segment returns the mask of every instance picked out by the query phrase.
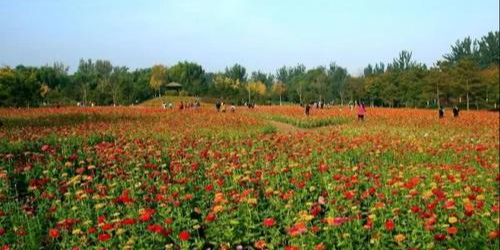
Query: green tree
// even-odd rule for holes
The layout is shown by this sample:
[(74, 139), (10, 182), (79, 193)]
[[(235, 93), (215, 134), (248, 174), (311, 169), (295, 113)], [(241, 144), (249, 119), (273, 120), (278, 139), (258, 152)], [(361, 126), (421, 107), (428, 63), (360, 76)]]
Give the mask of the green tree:
[(247, 75), (245, 67), (242, 66), (238, 64), (236, 64), (228, 68), (226, 67), (224, 75), (229, 78), (234, 79), (232, 80), (237, 80), (241, 83), (243, 83), (247, 81)]
[(97, 74), (95, 65), (91, 59), (85, 60), (81, 59), (78, 68), (77, 72), (75, 74), (75, 80), (80, 90), (81, 95), (81, 99), (84, 105), (88, 105), (89, 100), (89, 96), (92, 90), (96, 88), (97, 82)]

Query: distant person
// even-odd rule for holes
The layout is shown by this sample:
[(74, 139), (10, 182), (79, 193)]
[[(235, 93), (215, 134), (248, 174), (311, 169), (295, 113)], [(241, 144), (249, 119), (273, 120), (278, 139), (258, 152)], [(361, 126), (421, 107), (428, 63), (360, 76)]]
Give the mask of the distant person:
[(445, 112), (444, 108), (440, 107), (442, 108), (439, 108), (439, 113), (438, 111), (439, 115), (439, 118), (444, 118), (444, 114)]
[(307, 103), (305, 106), (305, 115), (308, 116), (309, 116), (311, 107), (311, 105)]
[(353, 111), (354, 107), (354, 105), (352, 101), (350, 101), (349, 104), (350, 110)]
[(179, 110), (183, 110), (184, 108), (184, 104), (182, 100), (179, 105)]
[(235, 110), (236, 108), (233, 102), (232, 105), (230, 107), (230, 111), (231, 113), (235, 113)]
[(167, 105), (168, 108), (171, 109), (173, 108), (173, 105), (170, 101)]
[(226, 111), (226, 107), (222, 101), (221, 103), (221, 108), (220, 108), (222, 113), (225, 113)]
[(454, 106), (453, 111), (453, 115), (455, 118), (459, 117), (459, 108), (456, 106)]
[(164, 101), (162, 104), (162, 108), (165, 109), (166, 109), (167, 105)]
[(217, 110), (217, 112), (219, 112), (221, 111), (221, 101), (219, 100), (218, 99), (215, 105)]
[(365, 107), (363, 102), (359, 102), (358, 109), (358, 122), (359, 120), (364, 121), (364, 118), (366, 111)]

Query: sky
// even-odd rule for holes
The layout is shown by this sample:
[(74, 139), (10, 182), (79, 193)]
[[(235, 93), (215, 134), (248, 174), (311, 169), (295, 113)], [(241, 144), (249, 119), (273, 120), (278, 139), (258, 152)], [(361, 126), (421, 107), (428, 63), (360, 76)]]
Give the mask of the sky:
[(301, 63), (309, 68), (334, 62), (348, 69), (351, 74), (359, 75), (369, 63), (390, 62), (402, 50), (411, 50), (416, 61), (431, 65), (451, 50), (450, 45), (467, 36), (478, 39), (490, 31), (499, 31), (499, 0), (278, 0), (39, 0), (0, 0), (0, 66), (15, 66), (19, 64), (38, 66), (60, 62), (69, 66), (71, 72), (75, 71), (81, 58), (102, 59), (110, 60), (115, 66), (126, 66), (132, 69), (149, 67), (155, 64), (173, 65), (184, 60), (200, 63), (207, 71), (222, 71), (225, 67), (238, 63), (246, 67), (248, 71), (273, 72), (284, 65), (291, 66)]

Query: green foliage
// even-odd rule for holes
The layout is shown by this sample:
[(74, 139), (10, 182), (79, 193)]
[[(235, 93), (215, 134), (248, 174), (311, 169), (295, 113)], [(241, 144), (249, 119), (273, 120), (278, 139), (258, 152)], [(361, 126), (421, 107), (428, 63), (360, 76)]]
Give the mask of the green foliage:
[[(201, 65), (193, 62), (180, 62), (168, 68), (162, 65), (131, 71), (126, 67), (112, 65), (110, 61), (102, 60), (81, 59), (75, 74), (68, 74), (68, 67), (60, 63), (38, 67), (27, 67), (20, 65), (15, 68), (4, 67), (0, 68), (0, 107), (20, 107), (74, 105), (78, 102), (83, 105), (125, 105), (138, 104), (154, 97), (167, 93), (166, 84), (174, 81), (182, 85), (182, 90), (171, 90), (178, 94), (188, 96), (222, 98), (226, 102), (238, 104), (252, 102), (268, 104), (272, 102), (303, 103), (322, 101), (326, 103), (332, 102), (343, 105), (359, 99), (376, 106), (407, 107), (429, 107), (457, 105), (463, 108), (495, 108), (499, 107), (498, 83), (499, 51), (499, 32), (495, 31), (475, 40), (468, 37), (451, 45), (451, 52), (444, 55), (444, 60), (438, 62), (430, 68), (414, 60), (412, 52), (404, 50), (390, 63), (368, 64), (361, 76), (350, 76), (345, 67), (332, 63), (326, 67), (321, 66), (308, 69), (302, 64), (281, 67), (273, 74), (255, 71), (248, 76), (246, 68), (238, 64), (225, 68), (224, 72), (206, 72)], [(261, 82), (266, 87), (252, 88), (248, 82)]]

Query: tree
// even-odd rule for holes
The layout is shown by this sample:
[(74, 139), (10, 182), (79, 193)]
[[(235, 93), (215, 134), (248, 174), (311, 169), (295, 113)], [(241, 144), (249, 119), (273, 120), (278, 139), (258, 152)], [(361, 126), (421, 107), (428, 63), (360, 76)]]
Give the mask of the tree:
[(195, 63), (189, 62), (181, 62), (171, 67), (168, 71), (168, 77), (169, 81), (177, 82), (183, 85), (184, 89), (193, 95), (199, 95), (206, 92), (207, 87), (206, 82), (205, 76), (205, 72), (202, 67), (202, 66)]
[(280, 107), (282, 104), (282, 95), (285, 91), (285, 87), (283, 82), (279, 81), (277, 81), (273, 83), (272, 90), (273, 93), (279, 96), (280, 103)]
[(490, 66), (490, 67), (480, 72), (480, 75), (481, 81), (485, 83), (485, 86), (483, 90), (485, 93), (485, 101), (487, 105), (492, 99), (494, 103), (494, 109), (497, 109), (497, 106), (500, 101), (500, 95), (499, 91), (500, 85), (499, 70), (499, 66)]
[(152, 68), (150, 83), (151, 88), (158, 92), (158, 97), (162, 96), (160, 91), (161, 87), (165, 84), (166, 72), (167, 71), (165, 66), (161, 65), (154, 65)]
[(91, 91), (96, 85), (97, 74), (95, 66), (91, 59), (85, 60), (81, 59), (78, 68), (77, 72), (75, 74), (75, 80), (79, 86), (83, 103), (84, 105), (88, 105), (88, 99)]
[(451, 46), (452, 50), (452, 52), (443, 56), (447, 61), (454, 65), (457, 65), (461, 60), (466, 59), (476, 59), (473, 57), (476, 57), (477, 53), (477, 49), (478, 49), (476, 41), (472, 41), (470, 37), (466, 37), (463, 41), (457, 40), (455, 44)]
[(471, 94), (478, 95), (477, 91), (478, 77), (479, 65), (475, 61), (470, 58), (466, 58), (459, 61), (457, 67), (457, 74), (459, 78), (458, 81), (462, 84), (462, 88), (466, 95), (466, 99), (467, 111), (470, 107), (470, 100)]
[(251, 81), (259, 81), (265, 84), (267, 88), (271, 88), (272, 84), (273, 86), (274, 79), (274, 75), (272, 74), (266, 74), (260, 71), (253, 71), (251, 75)]
[(251, 103), (251, 94), (253, 94), (261, 96), (265, 95), (266, 91), (266, 85), (263, 83), (259, 81), (255, 82), (249, 82), (245, 87), (248, 93), (248, 102)]
[(229, 78), (234, 79), (232, 80), (237, 80), (241, 83), (242, 83), (246, 82), (247, 78), (246, 69), (242, 66), (238, 64), (236, 64), (229, 68), (226, 67), (224, 75)]
[(10, 93), (11, 89), (14, 85), (16, 81), (16, 75), (14, 70), (8, 67), (4, 67), (0, 68), (0, 106), (8, 106), (13, 104), (8, 100), (11, 98)]
[(344, 103), (345, 96), (346, 90), (346, 81), (348, 76), (347, 69), (343, 68), (339, 66), (335, 63), (331, 63), (328, 70), (328, 76), (329, 80), (331, 83), (332, 87), (332, 91), (339, 97), (341, 101), (341, 105), (345, 104)]
[(478, 62), (481, 68), (483, 69), (487, 68), (491, 66), (500, 66), (500, 50), (499, 46), (500, 42), (500, 33), (497, 31), (494, 32), (490, 32), (485, 36), (482, 37), (480, 41), (478, 41), (478, 52), (477, 50), (478, 58)]
[(110, 76), (109, 85), (112, 98), (113, 105), (115, 106), (118, 104), (118, 100), (120, 96), (123, 92), (123, 88), (125, 87), (126, 82), (128, 79), (128, 68), (126, 67), (114, 67), (113, 70), (112, 74)]
[(391, 70), (398, 71), (405, 71), (410, 69), (415, 66), (416, 66), (416, 62), (412, 60), (412, 52), (404, 50), (400, 52), (398, 57), (393, 60), (393, 63), (388, 66)]

